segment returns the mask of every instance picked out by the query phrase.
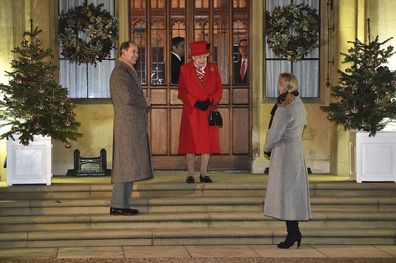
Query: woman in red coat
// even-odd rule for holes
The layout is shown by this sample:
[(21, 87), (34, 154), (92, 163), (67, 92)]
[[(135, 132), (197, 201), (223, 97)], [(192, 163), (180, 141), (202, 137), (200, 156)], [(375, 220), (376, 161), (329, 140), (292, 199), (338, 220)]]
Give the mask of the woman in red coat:
[(192, 60), (181, 67), (178, 89), (178, 96), (183, 102), (183, 106), (180, 130), (179, 145), (179, 154), (186, 154), (188, 171), (186, 181), (188, 183), (194, 183), (194, 163), (196, 154), (201, 154), (200, 181), (204, 183), (213, 183), (207, 173), (207, 169), (211, 153), (220, 153), (219, 140), (219, 131), (217, 126), (209, 126), (208, 121), (208, 114), (211, 107), (216, 107), (220, 100), (222, 95), (222, 85), (220, 76), (217, 65), (207, 61), (210, 52), (208, 42), (204, 40), (190, 43)]

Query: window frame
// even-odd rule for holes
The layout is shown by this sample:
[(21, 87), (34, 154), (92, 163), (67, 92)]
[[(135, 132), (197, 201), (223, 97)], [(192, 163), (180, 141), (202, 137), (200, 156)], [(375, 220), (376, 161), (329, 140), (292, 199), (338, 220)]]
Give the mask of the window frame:
[[(100, 62), (96, 62), (96, 66), (89, 64), (83, 64), (77, 65), (76, 63), (72, 63), (66, 58), (61, 55), (61, 43), (59, 42), (58, 46), (59, 50), (58, 54), (59, 58), (59, 81), (60, 83), (62, 73), (61, 68), (61, 61), (68, 61), (69, 64), (74, 64), (77, 66), (86, 66), (85, 74), (86, 80), (84, 86), (86, 93), (86, 97), (70, 97), (70, 86), (63, 84), (68, 90), (70, 100), (75, 103), (100, 104), (107, 103), (111, 102), (111, 96), (109, 91), (108, 97), (90, 97), (89, 93), (90, 89), (90, 81), (89, 81), (91, 73), (89, 68), (92, 67), (98, 71), (97, 65), (99, 65), (104, 61), (117, 61), (117, 42), (111, 52), (110, 57), (104, 59)], [(113, 12), (103, 7), (103, 9), (109, 12), (112, 16), (116, 16), (116, 0), (112, 0)], [(61, 1), (69, 1), (67, 0), (58, 0), (58, 18), (62, 12), (61, 7)], [(78, 4), (72, 5), (77, 6), (83, 4), (88, 4), (90, 0), (83, 0)], [(107, 79), (111, 79), (109, 78), (112, 70), (108, 72), (109, 74)], [(108, 0), (101, 0), (104, 2), (108, 2)], [(108, 90), (109, 88), (109, 82), (108, 84)], [(96, 3), (93, 4), (97, 5)]]
[[(317, 83), (316, 91), (318, 95), (314, 97), (301, 97), (302, 101), (313, 102), (322, 102), (322, 98), (321, 85), (322, 74), (321, 69), (322, 71), (322, 61), (324, 57), (322, 55), (322, 48), (321, 44), (322, 32), (322, 8), (323, 0), (319, 0), (318, 8), (319, 22), (319, 44), (317, 48), (317, 57), (311, 58), (304, 58), (297, 62), (312, 61), (318, 61), (317, 69), (318, 67), (317, 74)], [(290, 67), (290, 73), (294, 74), (294, 70), (293, 70), (295, 62), (289, 61), (287, 59), (283, 58), (274, 57), (268, 58), (267, 47), (267, 37), (264, 31), (264, 42), (263, 40), (264, 46), (263, 50), (264, 52), (264, 62), (263, 73), (265, 77), (264, 80), (263, 101), (275, 101), (277, 97), (271, 97), (267, 96), (267, 77), (268, 79), (267, 70), (267, 61), (283, 61), (287, 62)], [(264, 13), (266, 13), (267, 9), (267, 1), (271, 0), (266, 0), (264, 7)], [(284, 0), (284, 2), (289, 1), (290, 3), (283, 5), (293, 4), (294, 0)], [(278, 76), (272, 76), (276, 78), (275, 82), (277, 83)], [(266, 17), (264, 14), (264, 20), (263, 25)], [(275, 90), (277, 94), (277, 87), (276, 87)], [(301, 86), (301, 82), (299, 79), (299, 83)]]

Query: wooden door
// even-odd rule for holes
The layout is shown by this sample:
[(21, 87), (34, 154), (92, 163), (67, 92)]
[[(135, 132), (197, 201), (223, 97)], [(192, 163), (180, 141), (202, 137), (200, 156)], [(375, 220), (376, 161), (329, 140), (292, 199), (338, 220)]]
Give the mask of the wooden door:
[(247, 67), (245, 81), (241, 82), (239, 66), (242, 48), (248, 55), (250, 6), (250, 0), (130, 0), (130, 39), (138, 45), (140, 56), (136, 69), (141, 79), (145, 92), (152, 100), (152, 107), (149, 113), (149, 130), (154, 169), (186, 169), (185, 155), (178, 155), (178, 143), (182, 104), (178, 98), (177, 84), (171, 83), (170, 61), (171, 39), (178, 36), (185, 38), (185, 57), (188, 62), (189, 47), (188, 42), (206, 39), (210, 42), (213, 55), (208, 58), (218, 64), (222, 78), (223, 88), (223, 94), (219, 109), (223, 117), (224, 126), (220, 130), (220, 140), (221, 154), (212, 156), (209, 165), (210, 169), (242, 170), (250, 168), (251, 150), (251, 88), (249, 83), (250, 73), (249, 62), (251, 56), (247, 56)]

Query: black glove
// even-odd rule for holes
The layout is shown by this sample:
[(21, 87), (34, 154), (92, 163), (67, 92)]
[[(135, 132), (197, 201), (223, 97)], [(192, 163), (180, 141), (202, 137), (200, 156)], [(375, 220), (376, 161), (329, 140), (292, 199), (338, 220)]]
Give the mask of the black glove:
[(207, 101), (198, 101), (195, 103), (195, 107), (196, 107), (201, 110), (204, 111), (206, 111), (211, 104), (209, 99), (205, 100)]

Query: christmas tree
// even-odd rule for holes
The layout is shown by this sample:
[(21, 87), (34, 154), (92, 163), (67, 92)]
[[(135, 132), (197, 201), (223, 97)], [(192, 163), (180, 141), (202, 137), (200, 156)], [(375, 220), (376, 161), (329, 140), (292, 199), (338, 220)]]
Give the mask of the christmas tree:
[(8, 131), (0, 135), (0, 139), (18, 136), (21, 144), (27, 145), (32, 141), (34, 135), (50, 136), (54, 139), (64, 142), (66, 147), (70, 147), (70, 140), (75, 140), (82, 135), (76, 131), (80, 124), (75, 119), (75, 114), (73, 111), (75, 105), (71, 103), (68, 97), (68, 90), (57, 84), (54, 78), (55, 65), (48, 61), (50, 57), (53, 57), (51, 49), (42, 49), (42, 41), (38, 38), (38, 34), (42, 31), (37, 27), (23, 34), (23, 40), (20, 47), (16, 47), (12, 51), (15, 55), (16, 59), (11, 61), (12, 72), (5, 72), (10, 79), (8, 85), (0, 84), (1, 97), (0, 102), (0, 117), (2, 121), (1, 126), (10, 128)]
[(382, 48), (381, 46), (388, 42), (391, 38), (383, 42), (379, 42), (378, 35), (373, 42), (369, 40), (368, 44), (363, 43), (357, 39), (351, 43), (354, 45), (348, 51), (348, 53), (341, 53), (344, 57), (343, 63), (350, 63), (350, 66), (344, 71), (338, 70), (340, 76), (338, 85), (330, 87), (332, 91), (331, 95), (339, 101), (322, 108), (328, 112), (328, 119), (343, 125), (345, 129), (352, 130), (360, 130), (369, 132), (369, 136), (374, 136), (376, 132), (382, 130), (388, 122), (396, 120), (396, 72), (391, 70), (385, 65), (388, 61), (388, 58), (393, 55), (393, 47)]

